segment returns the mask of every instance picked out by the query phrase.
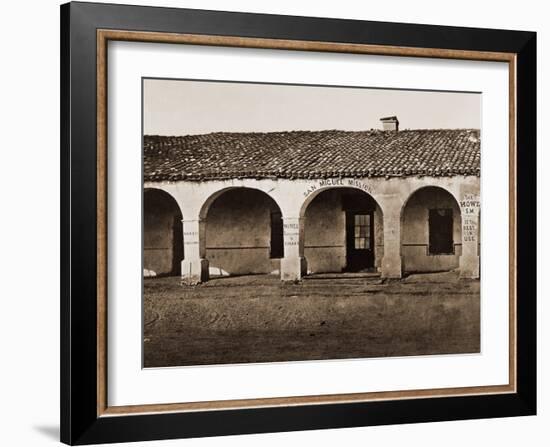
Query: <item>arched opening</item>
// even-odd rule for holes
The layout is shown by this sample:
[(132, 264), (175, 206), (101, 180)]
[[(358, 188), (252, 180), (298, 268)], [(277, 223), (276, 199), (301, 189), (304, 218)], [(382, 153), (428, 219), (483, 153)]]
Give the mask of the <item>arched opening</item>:
[(404, 273), (450, 271), (458, 268), (462, 247), (462, 237), (461, 210), (454, 196), (442, 187), (428, 186), (417, 190), (408, 198), (402, 210), (401, 217), (401, 253)]
[(280, 260), (283, 256), (283, 227), (281, 210), (275, 201), (265, 192), (251, 188), (237, 187), (218, 192), (212, 200), (208, 200), (201, 213), (205, 226), (205, 255), (209, 262), (209, 272), (210, 276), (240, 275), (269, 273), (278, 274), (280, 270)]
[(383, 254), (383, 219), (382, 210), (372, 196), (362, 190), (346, 187), (337, 187), (320, 190), (315, 196), (308, 199), (302, 209), (302, 213), (304, 229), (304, 255), (307, 261), (308, 273), (320, 273), (350, 271), (355, 272), (378, 272)]
[(144, 276), (175, 276), (181, 274), (181, 262), (184, 257), (182, 214), (177, 203), (173, 197), (166, 192), (158, 189), (145, 189), (143, 197), (143, 262)]

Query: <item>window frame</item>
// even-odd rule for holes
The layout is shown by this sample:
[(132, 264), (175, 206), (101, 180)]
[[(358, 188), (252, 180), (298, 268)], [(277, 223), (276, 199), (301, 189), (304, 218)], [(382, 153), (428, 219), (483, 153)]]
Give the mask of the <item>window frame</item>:
[[(428, 230), (427, 253), (428, 256), (444, 256), (455, 255), (454, 227), (454, 212), (452, 207), (439, 207), (435, 208), (428, 208)], [(432, 236), (431, 238), (432, 231), (431, 218), (432, 212), (442, 211), (443, 210), (450, 213), (451, 224), (450, 235), (450, 251), (446, 251), (434, 252), (432, 249)]]

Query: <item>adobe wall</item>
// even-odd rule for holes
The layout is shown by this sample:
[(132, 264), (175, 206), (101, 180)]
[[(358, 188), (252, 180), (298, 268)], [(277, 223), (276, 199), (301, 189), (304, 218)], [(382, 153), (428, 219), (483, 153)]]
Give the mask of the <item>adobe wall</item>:
[(342, 209), (341, 194), (339, 190), (329, 190), (309, 205), (305, 213), (304, 248), (304, 254), (307, 261), (307, 273), (340, 272), (346, 267), (345, 213)]
[(271, 223), (271, 212), (278, 211), (278, 207), (267, 195), (255, 190), (237, 189), (226, 192), (222, 195), (210, 206), (206, 219), (206, 257), (209, 261), (209, 270), (211, 275), (270, 273), (279, 273), (280, 259), (270, 259)]
[[(419, 191), (412, 195), (408, 201), (403, 211), (402, 226), (402, 248), (403, 270), (407, 272), (427, 272), (452, 270), (458, 268), (462, 244), (460, 210), (456, 201), (449, 193), (441, 189), (427, 188)], [(428, 220), (429, 210), (437, 208), (449, 208), (453, 210), (453, 232), (454, 254), (447, 254), (435, 255), (429, 254), (429, 227)]]
[[(181, 217), (177, 216), (177, 204), (171, 204), (164, 199), (161, 200), (149, 199), (145, 197), (144, 209), (143, 232), (143, 268), (148, 271), (147, 276), (153, 276), (173, 274), (179, 274), (179, 264), (183, 258), (181, 250), (178, 254), (174, 249), (175, 241), (174, 237), (178, 234), (178, 230), (174, 225), (181, 225)], [(174, 259), (174, 256), (178, 256), (182, 259)], [(180, 239), (179, 243), (183, 243)]]
[[(304, 216), (304, 255), (307, 262), (307, 273), (339, 272), (345, 269), (347, 264), (346, 253), (346, 214), (343, 208), (342, 195), (348, 193), (349, 189), (335, 188), (327, 190), (309, 203)], [(379, 267), (383, 253), (383, 217), (380, 209), (377, 205), (374, 214), (374, 237), (375, 267)]]
[[(424, 270), (457, 268), (457, 259), (461, 277), (479, 278), (479, 232), (480, 188), (479, 177), (473, 176), (434, 177), (415, 177), (365, 178), (361, 179), (338, 177), (326, 179), (235, 179), (192, 182), (146, 182), (145, 187), (157, 188), (167, 192), (176, 200), (183, 214), (184, 239), (186, 258), (182, 264), (183, 275), (195, 282), (207, 279), (208, 273), (209, 256), (213, 257), (212, 264), (239, 271), (236, 265), (237, 261), (246, 263), (243, 257), (230, 254), (229, 250), (223, 251), (223, 242), (207, 243), (206, 230), (209, 210), (218, 197), (235, 188), (249, 188), (261, 191), (272, 198), (282, 212), (285, 227), (284, 240), (285, 255), (281, 262), (281, 278), (288, 280), (299, 280), (308, 271), (338, 268), (342, 265), (342, 253), (330, 260), (322, 252), (323, 248), (313, 251), (313, 245), (338, 245), (342, 243), (341, 234), (329, 239), (320, 231), (306, 231), (306, 210), (320, 192), (331, 189), (352, 188), (365, 192), (374, 199), (381, 211), (375, 215), (376, 239), (376, 263), (383, 277), (400, 278), (406, 269)], [(402, 214), (405, 205), (414, 192), (428, 186), (434, 186), (444, 189), (459, 203), (460, 221), (455, 222), (456, 251), (454, 256), (444, 259), (428, 258), (418, 252), (416, 248), (402, 248), (402, 242), (424, 244), (425, 216), (418, 210), (406, 219), (408, 225), (402, 225)], [(231, 227), (219, 216), (218, 225), (230, 230), (234, 241), (243, 236), (251, 245), (253, 253), (243, 256), (255, 260), (243, 270), (250, 270), (253, 263), (258, 270), (267, 271), (278, 262), (268, 261), (268, 233), (239, 234), (237, 227), (241, 226), (236, 213), (230, 220)], [(338, 216), (330, 213), (325, 204), (312, 213), (318, 213), (317, 226), (322, 226), (321, 221), (339, 225)], [(262, 227), (268, 217), (265, 213), (257, 223)]]

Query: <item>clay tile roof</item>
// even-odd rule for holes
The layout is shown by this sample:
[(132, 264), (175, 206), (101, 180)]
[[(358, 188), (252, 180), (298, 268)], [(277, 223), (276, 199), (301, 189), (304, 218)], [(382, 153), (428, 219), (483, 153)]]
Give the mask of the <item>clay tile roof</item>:
[(342, 131), (338, 130), (255, 133), (213, 133), (201, 135), (175, 136), (156, 136), (148, 135), (144, 137), (144, 181), (170, 181), (185, 180), (194, 181), (239, 178), (286, 178), (367, 177), (480, 175), (480, 134), (478, 129), (431, 129), (424, 130), (380, 131)]

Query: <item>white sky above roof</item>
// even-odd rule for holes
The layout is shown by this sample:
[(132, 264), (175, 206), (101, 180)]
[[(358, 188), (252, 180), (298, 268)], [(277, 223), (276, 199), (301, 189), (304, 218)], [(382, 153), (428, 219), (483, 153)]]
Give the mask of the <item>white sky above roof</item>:
[(220, 131), (233, 132), (264, 132), (290, 130), (323, 130), (327, 129), (356, 130), (382, 129), (380, 118), (397, 115), (401, 129), (451, 128), (480, 128), (481, 104), (481, 94), (477, 93), (393, 90), (345, 87), (328, 87), (293, 85), (151, 79), (145, 79), (143, 89), (143, 121), (145, 134), (174, 135), (201, 134)]

